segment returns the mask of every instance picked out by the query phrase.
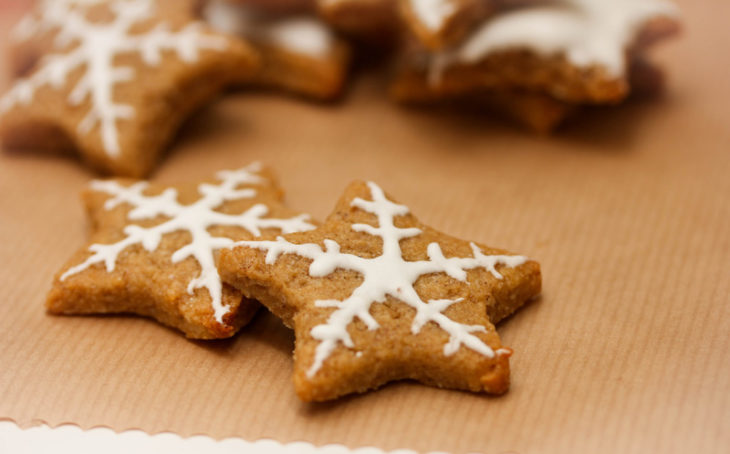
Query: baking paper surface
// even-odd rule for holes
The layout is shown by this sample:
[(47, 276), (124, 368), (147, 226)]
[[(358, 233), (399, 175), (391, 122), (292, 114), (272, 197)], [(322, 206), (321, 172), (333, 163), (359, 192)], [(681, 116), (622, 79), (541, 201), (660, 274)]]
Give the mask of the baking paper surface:
[(326, 404), (299, 403), (291, 385), (293, 334), (265, 311), (231, 341), (195, 342), (150, 320), (132, 317), (62, 317), (46, 315), (42, 304), (54, 273), (85, 240), (88, 229), (78, 194), (93, 176), (72, 156), (11, 152), (0, 153), (0, 322), (0, 417), (26, 425), (40, 421), (160, 432), (309, 442), (455, 452), (565, 453), (723, 452), (730, 444), (730, 63), (723, 46), (730, 42), (730, 3), (682, 2), (686, 34), (655, 53), (670, 75), (668, 94), (661, 100), (634, 101), (622, 107), (588, 112), (552, 137), (534, 136), (490, 116), (402, 109), (387, 101), (380, 76), (361, 76), (341, 106), (317, 106), (266, 93), (233, 92), (190, 120), (153, 178), (161, 182), (196, 180), (259, 160), (275, 169), (293, 207), (323, 220), (348, 182), (355, 179), (374, 180), (427, 223), (444, 232), (531, 256), (543, 265), (544, 296), (498, 326), (504, 344), (514, 349), (511, 391), (497, 398), (430, 388), (409, 382), (389, 384), (380, 390)]

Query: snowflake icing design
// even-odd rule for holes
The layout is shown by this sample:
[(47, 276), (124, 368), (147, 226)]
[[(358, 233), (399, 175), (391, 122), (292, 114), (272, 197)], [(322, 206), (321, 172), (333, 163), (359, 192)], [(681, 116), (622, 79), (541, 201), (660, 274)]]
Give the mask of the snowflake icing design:
[(240, 184), (258, 184), (264, 180), (256, 174), (261, 166), (257, 163), (235, 171), (222, 171), (217, 174), (220, 185), (202, 184), (197, 187), (202, 198), (189, 205), (182, 205), (177, 200), (177, 191), (173, 188), (168, 188), (158, 195), (153, 196), (143, 195), (148, 186), (147, 182), (139, 182), (127, 187), (123, 186), (112, 180), (91, 182), (91, 189), (114, 196), (105, 202), (104, 209), (110, 210), (125, 202), (133, 207), (126, 215), (129, 221), (147, 220), (162, 216), (171, 218), (148, 229), (131, 223), (124, 228), (125, 238), (114, 244), (92, 244), (89, 249), (93, 254), (82, 263), (67, 270), (61, 277), (61, 281), (88, 268), (93, 265), (103, 263), (108, 273), (113, 271), (120, 252), (133, 245), (140, 245), (149, 252), (156, 250), (164, 234), (185, 230), (192, 236), (191, 242), (174, 252), (171, 258), (171, 263), (178, 263), (192, 256), (201, 267), (200, 275), (190, 281), (187, 290), (191, 294), (198, 288), (206, 288), (211, 298), (216, 320), (223, 324), (223, 316), (231, 309), (222, 303), (222, 284), (215, 265), (214, 252), (219, 249), (233, 245), (234, 241), (230, 238), (213, 236), (207, 229), (212, 226), (234, 226), (244, 228), (254, 236), (259, 236), (262, 229), (275, 228), (286, 234), (314, 229), (313, 225), (307, 222), (309, 216), (301, 215), (286, 219), (265, 218), (270, 208), (263, 204), (255, 204), (244, 212), (236, 215), (222, 213), (213, 210), (227, 201), (254, 198), (257, 193), (254, 188), (236, 189)]
[(98, 125), (104, 151), (111, 157), (118, 157), (120, 150), (117, 125), (118, 120), (129, 119), (134, 116), (134, 107), (114, 101), (114, 88), (116, 84), (133, 80), (135, 76), (133, 68), (126, 66), (115, 66), (114, 61), (119, 54), (137, 53), (146, 66), (157, 66), (161, 61), (163, 51), (174, 52), (179, 59), (187, 63), (195, 62), (201, 50), (223, 51), (228, 44), (225, 38), (204, 33), (200, 22), (193, 22), (174, 32), (163, 21), (145, 33), (130, 33), (133, 27), (155, 17), (156, 0), (117, 0), (107, 3), (114, 19), (107, 23), (95, 24), (86, 18), (87, 7), (97, 4), (99, 0), (53, 0), (45, 3), (39, 18), (27, 17), (16, 30), (16, 37), (23, 38), (30, 33), (58, 30), (54, 43), (57, 49), (73, 46), (70, 51), (47, 54), (40, 62), (33, 74), (16, 82), (12, 89), (0, 100), (0, 113), (6, 112), (16, 105), (27, 105), (32, 101), (36, 91), (45, 85), (57, 90), (64, 88), (71, 73), (82, 67), (86, 69), (72, 88), (68, 98), (68, 103), (76, 107), (88, 99), (91, 107), (77, 127), (79, 133), (88, 134)]
[[(60, 31), (61, 36), (67, 32), (69, 25), (65, 19), (70, 15), (72, 10), (91, 7), (104, 3), (109, 0), (40, 0), (34, 11), (23, 16), (13, 29), (11, 30), (10, 37), (14, 42), (23, 42), (47, 33)], [(55, 47), (61, 47), (63, 39), (57, 36), (54, 41)]]
[(434, 242), (427, 246), (428, 260), (416, 261), (406, 261), (402, 256), (400, 240), (417, 236), (422, 232), (417, 228), (399, 228), (394, 225), (394, 217), (409, 214), (409, 207), (389, 201), (380, 187), (373, 183), (367, 183), (371, 192), (372, 202), (356, 197), (351, 205), (377, 216), (378, 228), (367, 224), (352, 224), (352, 230), (379, 237), (383, 240), (382, 254), (374, 258), (366, 258), (347, 253), (341, 253), (339, 244), (333, 240), (324, 239), (324, 251), (317, 243), (295, 244), (287, 241), (281, 236), (274, 241), (244, 241), (234, 244), (266, 251), (266, 264), (273, 265), (282, 254), (293, 254), (313, 260), (308, 269), (311, 277), (324, 277), (339, 269), (355, 271), (362, 276), (363, 281), (348, 298), (341, 300), (316, 300), (314, 306), (334, 309), (326, 322), (314, 327), (309, 334), (319, 342), (313, 363), (306, 373), (309, 378), (314, 376), (339, 343), (349, 348), (355, 348), (347, 328), (357, 317), (372, 331), (380, 326), (370, 313), (370, 307), (375, 303), (384, 303), (388, 295), (415, 309), (416, 313), (411, 326), (412, 334), (418, 334), (423, 326), (431, 321), (449, 334), (449, 340), (443, 350), (444, 355), (451, 356), (463, 345), (474, 351), (491, 358), (496, 353), (472, 332), (486, 332), (484, 326), (460, 324), (446, 316), (444, 310), (464, 299), (443, 299), (423, 301), (414, 288), (414, 284), (420, 276), (432, 273), (445, 273), (453, 279), (466, 282), (468, 269), (483, 268), (500, 280), (503, 276), (494, 268), (499, 264), (514, 268), (526, 262), (525, 256), (485, 255), (476, 244), (470, 243), (474, 257), (466, 258), (455, 257), (445, 258), (439, 244)]

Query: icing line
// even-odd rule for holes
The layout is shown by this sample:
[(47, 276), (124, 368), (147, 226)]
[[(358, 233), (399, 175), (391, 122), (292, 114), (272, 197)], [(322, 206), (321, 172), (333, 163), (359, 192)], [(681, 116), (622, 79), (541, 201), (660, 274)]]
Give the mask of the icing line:
[(209, 1), (204, 10), (204, 17), (212, 27), (220, 31), (280, 46), (292, 52), (299, 53), (314, 58), (324, 59), (329, 57), (335, 43), (335, 37), (328, 27), (316, 18), (307, 16), (294, 16), (275, 19), (263, 19), (255, 14), (253, 10), (242, 5), (233, 4), (225, 1)]
[(457, 9), (455, 4), (450, 0), (410, 0), (411, 7), (419, 21), (431, 32), (436, 32), (442, 29), (446, 20), (455, 13)]
[[(46, 86), (58, 91), (67, 84), (69, 75), (79, 68), (85, 67), (83, 75), (72, 88), (66, 101), (74, 107), (88, 100), (91, 104), (89, 110), (77, 126), (79, 134), (88, 134), (98, 125), (104, 150), (109, 157), (116, 158), (121, 152), (118, 134), (118, 121), (132, 118), (135, 113), (133, 107), (114, 100), (114, 88), (116, 84), (133, 80), (135, 76), (133, 68), (126, 66), (115, 66), (114, 60), (119, 54), (138, 53), (146, 66), (159, 66), (164, 50), (174, 52), (181, 61), (188, 63), (196, 61), (201, 50), (222, 51), (227, 45), (227, 41), (222, 37), (202, 33), (201, 23), (191, 23), (177, 31), (171, 31), (164, 22), (144, 33), (130, 34), (131, 27), (154, 17), (155, 0), (116, 0), (109, 3), (110, 10), (113, 14), (113, 20), (103, 24), (95, 24), (86, 19), (83, 8), (57, 8), (53, 13), (38, 19), (52, 21), (46, 28), (60, 21), (64, 24), (59, 30), (54, 45), (58, 49), (71, 45), (76, 45), (66, 53), (59, 52), (46, 55), (39, 63), (38, 69), (28, 77), (18, 80), (8, 93), (0, 100), (0, 113), (4, 113), (17, 105), (28, 105), (39, 88)], [(24, 28), (35, 28), (27, 22)], [(94, 1), (88, 1), (83, 4), (93, 5)]]

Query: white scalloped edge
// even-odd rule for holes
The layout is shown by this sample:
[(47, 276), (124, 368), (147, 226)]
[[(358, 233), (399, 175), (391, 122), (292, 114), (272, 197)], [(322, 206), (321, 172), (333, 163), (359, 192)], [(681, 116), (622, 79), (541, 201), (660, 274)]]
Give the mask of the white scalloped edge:
[[(326, 454), (419, 454), (414, 450), (404, 449), (385, 451), (375, 447), (364, 447), (352, 449), (340, 444), (332, 444), (317, 446), (305, 441), (282, 443), (269, 439), (250, 441), (239, 438), (228, 438), (217, 440), (205, 435), (197, 435), (185, 438), (170, 432), (150, 434), (138, 429), (133, 429), (117, 432), (107, 427), (94, 427), (85, 431), (73, 423), (64, 423), (52, 428), (45, 423), (22, 430), (14, 421), (0, 418), (0, 454), (38, 454), (66, 452), (83, 453), (124, 454), (132, 453), (136, 454), (173, 452), (177, 454)], [(426, 454), (447, 454), (449, 453), (433, 451)]]

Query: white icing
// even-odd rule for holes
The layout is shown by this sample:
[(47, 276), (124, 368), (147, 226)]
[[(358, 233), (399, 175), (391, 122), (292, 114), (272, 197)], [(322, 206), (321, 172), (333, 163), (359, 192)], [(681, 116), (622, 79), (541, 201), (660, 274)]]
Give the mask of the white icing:
[(315, 58), (325, 58), (329, 56), (334, 44), (335, 39), (331, 32), (325, 25), (314, 18), (306, 17), (298, 17), (280, 20), (274, 23), (264, 31), (265, 35), (271, 42), (281, 46), (294, 52), (300, 53)]
[(231, 238), (213, 236), (207, 229), (213, 226), (234, 226), (243, 228), (255, 236), (261, 235), (261, 229), (275, 228), (287, 233), (314, 229), (313, 225), (307, 222), (308, 215), (301, 215), (287, 219), (265, 218), (270, 208), (263, 204), (257, 204), (240, 214), (226, 214), (214, 210), (226, 201), (255, 198), (257, 192), (254, 188), (236, 189), (241, 184), (258, 184), (264, 181), (257, 173), (261, 166), (256, 163), (235, 171), (222, 171), (217, 174), (220, 184), (202, 184), (197, 188), (202, 198), (189, 205), (182, 205), (177, 200), (177, 191), (171, 187), (154, 196), (145, 195), (148, 184), (142, 181), (126, 187), (112, 180), (91, 182), (91, 189), (112, 195), (106, 202), (104, 208), (110, 211), (124, 202), (132, 207), (127, 216), (128, 221), (141, 221), (162, 216), (170, 218), (155, 226), (146, 228), (131, 223), (124, 228), (125, 238), (113, 244), (92, 244), (89, 249), (93, 254), (82, 263), (69, 269), (60, 277), (61, 281), (94, 265), (103, 263), (108, 273), (114, 270), (119, 254), (130, 246), (139, 244), (151, 252), (156, 250), (164, 234), (180, 231), (188, 231), (192, 237), (191, 242), (175, 251), (171, 258), (172, 263), (177, 263), (191, 257), (197, 261), (201, 268), (200, 275), (188, 283), (188, 291), (191, 295), (197, 288), (205, 288), (209, 292), (217, 321), (223, 324), (223, 316), (231, 309), (222, 303), (222, 285), (214, 261), (214, 252), (221, 248), (233, 245)]
[(85, 8), (103, 3), (108, 0), (41, 0), (33, 12), (25, 15), (21, 19), (11, 31), (10, 37), (15, 41), (25, 41), (43, 34), (66, 29), (69, 25), (65, 20), (73, 9), (78, 8)]
[(452, 355), (463, 345), (487, 357), (493, 357), (496, 353), (472, 332), (485, 332), (484, 326), (460, 324), (443, 314), (445, 309), (454, 304), (458, 304), (462, 299), (443, 299), (423, 301), (414, 288), (414, 284), (420, 276), (435, 273), (445, 273), (452, 278), (465, 283), (469, 269), (483, 268), (500, 280), (503, 276), (495, 269), (498, 264), (510, 267), (520, 266), (527, 260), (525, 256), (485, 255), (476, 244), (471, 243), (473, 257), (445, 257), (438, 243), (430, 243), (427, 247), (428, 260), (418, 261), (406, 261), (402, 256), (400, 240), (421, 235), (421, 230), (414, 228), (399, 228), (394, 225), (394, 217), (409, 214), (408, 207), (394, 203), (387, 199), (380, 187), (373, 183), (368, 183), (373, 201), (357, 198), (352, 201), (352, 206), (376, 215), (378, 220), (378, 227), (365, 224), (352, 224), (352, 230), (383, 238), (383, 254), (372, 259), (340, 252), (340, 245), (331, 239), (324, 240), (324, 250), (317, 244), (293, 244), (280, 237), (273, 241), (245, 241), (234, 244), (266, 251), (266, 263), (272, 266), (282, 254), (293, 254), (312, 259), (308, 274), (313, 277), (324, 277), (339, 269), (355, 271), (362, 276), (363, 282), (344, 300), (315, 300), (315, 306), (335, 308), (326, 322), (313, 328), (309, 334), (320, 342), (316, 349), (315, 360), (306, 373), (310, 377), (314, 376), (339, 343), (349, 348), (355, 347), (347, 331), (348, 325), (358, 318), (372, 331), (380, 327), (370, 313), (371, 304), (385, 302), (388, 295), (415, 309), (416, 313), (411, 328), (412, 334), (418, 334), (425, 324), (432, 322), (449, 334), (449, 340), (444, 347), (444, 356)]
[(335, 37), (328, 27), (314, 17), (300, 16), (266, 19), (256, 15), (252, 9), (243, 5), (237, 5), (221, 0), (209, 1), (204, 10), (204, 16), (207, 22), (214, 28), (220, 31), (259, 41), (267, 44), (279, 46), (292, 52), (301, 54), (314, 58), (328, 58), (335, 44)]
[(410, 0), (411, 8), (420, 22), (428, 29), (433, 32), (441, 30), (446, 20), (456, 12), (456, 6), (452, 0)]
[(153, 17), (156, 4), (155, 0), (116, 0), (108, 4), (114, 18), (110, 22), (101, 24), (93, 23), (86, 19), (82, 8), (68, 9), (59, 8), (56, 13), (63, 16), (64, 27), (60, 29), (56, 39), (56, 47), (75, 45), (70, 51), (48, 54), (39, 64), (33, 74), (26, 78), (18, 80), (13, 87), (0, 101), (0, 114), (17, 105), (27, 105), (32, 101), (36, 90), (46, 86), (58, 91), (67, 84), (69, 75), (80, 68), (86, 68), (82, 76), (72, 88), (67, 100), (70, 105), (78, 105), (88, 100), (90, 104), (89, 110), (77, 127), (79, 133), (88, 134), (98, 125), (105, 152), (112, 158), (119, 157), (120, 151), (117, 121), (133, 117), (134, 113), (133, 107), (114, 100), (115, 84), (132, 81), (135, 77), (133, 67), (115, 65), (114, 59), (121, 54), (137, 53), (147, 66), (159, 65), (163, 52), (172, 52), (185, 63), (194, 62), (202, 50), (223, 50), (228, 43), (223, 37), (206, 34), (201, 29), (201, 23), (191, 23), (177, 31), (172, 31), (163, 22), (145, 33), (131, 34), (130, 28)]
[(215, 29), (221, 32), (242, 36), (246, 36), (255, 25), (256, 19), (253, 10), (243, 5), (239, 5), (223, 0), (209, 0), (206, 4), (203, 10), (203, 17), (208, 24)]
[(678, 11), (671, 3), (661, 0), (563, 0), (558, 2), (528, 7), (506, 12), (488, 20), (479, 28), (458, 48), (448, 53), (450, 62), (474, 63), (498, 51), (526, 48), (544, 56), (564, 54), (571, 63), (580, 67), (599, 65), (603, 67), (613, 76), (620, 76), (625, 70), (625, 52), (647, 21), (658, 16), (675, 17)]

